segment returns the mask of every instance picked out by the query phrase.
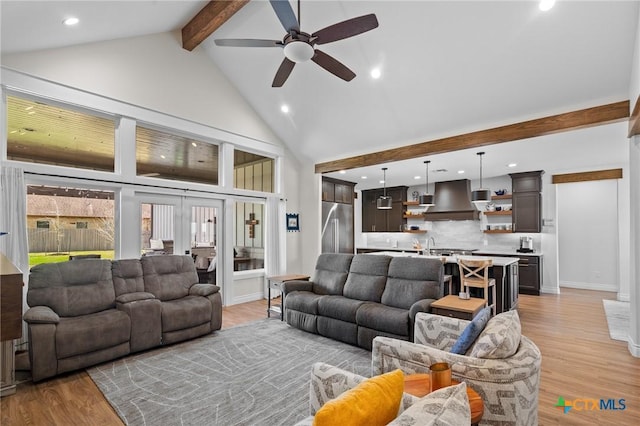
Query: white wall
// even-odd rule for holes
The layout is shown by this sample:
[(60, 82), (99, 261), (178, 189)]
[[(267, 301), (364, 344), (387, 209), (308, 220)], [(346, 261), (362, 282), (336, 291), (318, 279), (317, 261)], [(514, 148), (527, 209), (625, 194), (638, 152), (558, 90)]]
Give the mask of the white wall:
[(101, 42), (47, 50), (1, 56), (2, 66), (89, 92), (186, 119), (263, 141), (281, 145), (279, 140), (216, 66), (200, 48), (190, 52), (181, 48), (179, 32), (174, 32)]
[(563, 184), (557, 186), (558, 214), (557, 224), (559, 253), (558, 252), (560, 286), (607, 291), (617, 291), (619, 286), (618, 281), (618, 243), (617, 184), (616, 180), (606, 180)]
[[(629, 271), (630, 281), (629, 295), (631, 306), (631, 310), (628, 349), (633, 356), (640, 358), (640, 262), (638, 258), (640, 254), (640, 136), (632, 137), (629, 144), (630, 170), (630, 182), (629, 186), (630, 212), (629, 220), (630, 228), (630, 243), (629, 247), (630, 263)], [(639, 12), (633, 65), (631, 73), (631, 84), (630, 91), (631, 109), (640, 95), (640, 10)]]

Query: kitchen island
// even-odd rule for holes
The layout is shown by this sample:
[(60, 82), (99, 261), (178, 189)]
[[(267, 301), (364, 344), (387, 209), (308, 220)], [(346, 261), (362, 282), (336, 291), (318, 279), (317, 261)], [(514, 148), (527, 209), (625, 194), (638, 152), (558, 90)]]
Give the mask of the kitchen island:
[[(519, 286), (518, 264), (519, 258), (515, 257), (485, 256), (473, 256), (473, 260), (491, 259), (493, 264), (490, 271), (490, 276), (496, 280), (496, 314), (517, 308), (518, 298), (518, 284)], [(456, 294), (460, 287), (459, 273), (457, 263), (457, 258), (466, 256), (427, 256), (413, 252), (383, 251), (373, 252), (367, 254), (374, 255), (401, 256), (408, 257), (421, 257), (439, 259), (444, 259), (445, 269), (445, 274), (452, 275), (454, 285), (454, 289), (453, 293)]]

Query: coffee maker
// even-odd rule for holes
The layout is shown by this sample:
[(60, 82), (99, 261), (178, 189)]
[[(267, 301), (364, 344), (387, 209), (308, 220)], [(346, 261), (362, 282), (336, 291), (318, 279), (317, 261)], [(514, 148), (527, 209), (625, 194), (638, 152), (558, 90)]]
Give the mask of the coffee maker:
[(521, 248), (517, 249), (517, 252), (525, 253), (529, 253), (534, 251), (533, 248), (533, 238), (529, 236), (523, 236), (521, 237), (520, 238), (520, 247)]

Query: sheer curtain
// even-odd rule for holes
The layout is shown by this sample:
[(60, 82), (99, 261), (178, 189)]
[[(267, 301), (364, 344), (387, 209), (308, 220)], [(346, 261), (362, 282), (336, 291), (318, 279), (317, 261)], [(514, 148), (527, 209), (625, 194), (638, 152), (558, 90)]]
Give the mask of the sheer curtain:
[(282, 236), (285, 226), (285, 203), (277, 198), (273, 197), (267, 199), (266, 208), (266, 222), (265, 249), (265, 271), (267, 276), (280, 275), (284, 273), (284, 265), (285, 261), (284, 250), (284, 239)]
[[(25, 283), (27, 283), (29, 270), (26, 213), (26, 187), (23, 170), (19, 168), (2, 166), (0, 173), (0, 232), (7, 233), (0, 236), (0, 251), (18, 267), (23, 273)], [(23, 288), (23, 313), (28, 307), (26, 303), (26, 295), (27, 287), (26, 284)], [(26, 340), (26, 334), (23, 326), (23, 337), (19, 344)]]

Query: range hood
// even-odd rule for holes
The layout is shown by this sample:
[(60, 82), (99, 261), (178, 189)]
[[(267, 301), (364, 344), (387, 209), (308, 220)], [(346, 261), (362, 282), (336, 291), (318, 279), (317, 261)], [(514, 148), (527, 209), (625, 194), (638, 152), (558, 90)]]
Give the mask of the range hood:
[(426, 221), (449, 220), (479, 220), (479, 213), (471, 201), (471, 189), (470, 180), (466, 179), (452, 181), (439, 182), (435, 183), (434, 206), (430, 207), (424, 215)]

